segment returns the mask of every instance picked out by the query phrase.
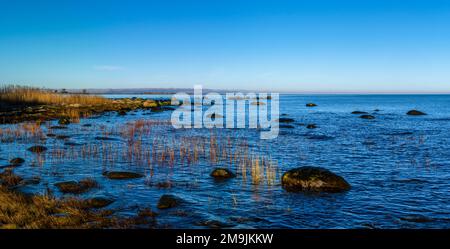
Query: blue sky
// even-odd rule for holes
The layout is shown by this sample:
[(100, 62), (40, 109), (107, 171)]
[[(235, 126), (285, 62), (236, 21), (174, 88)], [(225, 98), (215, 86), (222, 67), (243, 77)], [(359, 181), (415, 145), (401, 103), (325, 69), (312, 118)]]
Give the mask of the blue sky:
[(232, 89), (266, 89), (284, 91), (349, 92), (450, 92), (450, 1), (379, 0), (339, 1), (324, 0), (298, 1), (238, 1), (232, 0), (218, 1), (113, 1), (20, 1), (0, 0), (0, 84), (15, 83), (54, 88), (190, 87), (199, 83), (209, 88)]

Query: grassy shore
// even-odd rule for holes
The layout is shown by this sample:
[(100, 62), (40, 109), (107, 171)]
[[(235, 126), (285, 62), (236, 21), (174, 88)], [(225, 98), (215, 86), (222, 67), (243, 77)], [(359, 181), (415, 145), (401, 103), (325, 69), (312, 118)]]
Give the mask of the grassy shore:
[(76, 198), (70, 198), (60, 199), (56, 198), (51, 195), (37, 195), (29, 196), (19, 192), (9, 190), (5, 187), (0, 187), (0, 229), (15, 229), (19, 228), (28, 229), (48, 229), (71, 228), (118, 228), (153, 227), (155, 220), (153, 213), (144, 210), (140, 212), (135, 217), (127, 218), (116, 216), (112, 210), (96, 209), (89, 206), (89, 201)]
[(130, 111), (138, 109), (150, 109), (154, 111), (158, 111), (163, 110), (163, 106), (170, 105), (170, 100), (151, 100), (138, 98), (110, 99), (99, 96), (84, 94), (75, 94), (59, 93), (44, 89), (20, 86), (9, 86), (0, 87), (0, 124), (13, 123), (18, 123), (26, 121), (45, 121), (57, 119), (64, 119), (64, 122), (76, 122), (81, 118), (113, 111), (123, 115)]

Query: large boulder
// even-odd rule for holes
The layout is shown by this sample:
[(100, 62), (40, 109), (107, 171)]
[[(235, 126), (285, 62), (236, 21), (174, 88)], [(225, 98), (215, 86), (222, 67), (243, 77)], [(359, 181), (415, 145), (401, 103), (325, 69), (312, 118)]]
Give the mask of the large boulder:
[(426, 113), (416, 110), (411, 110), (407, 112), (407, 116), (408, 115), (414, 116), (427, 115)]
[(232, 172), (229, 170), (225, 168), (217, 168), (213, 170), (210, 175), (215, 178), (218, 179), (222, 179), (233, 178), (237, 176)]
[(343, 178), (324, 168), (319, 167), (305, 166), (306, 167), (301, 167), (290, 170), (283, 174), (282, 179), (282, 185), (285, 190), (294, 192), (299, 191), (307, 191), (330, 192), (339, 192), (346, 191), (350, 189), (350, 184)]

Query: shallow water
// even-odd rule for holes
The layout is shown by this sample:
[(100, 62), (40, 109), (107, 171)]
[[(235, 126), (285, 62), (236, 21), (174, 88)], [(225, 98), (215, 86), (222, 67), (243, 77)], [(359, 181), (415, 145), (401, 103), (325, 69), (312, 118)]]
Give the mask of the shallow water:
[[(260, 131), (251, 129), (222, 129), (213, 131), (214, 136), (225, 143), (247, 141), (251, 152), (255, 154), (270, 157), (277, 166), (277, 178), (275, 184), (254, 184), (240, 174), (236, 178), (220, 182), (211, 179), (209, 174), (214, 167), (225, 166), (239, 172), (238, 166), (223, 160), (216, 163), (202, 157), (196, 162), (188, 164), (177, 159), (173, 165), (165, 163), (131, 163), (122, 152), (111, 154), (112, 159), (102, 159), (102, 150), (97, 157), (79, 158), (79, 152), (89, 144), (104, 148), (125, 148), (128, 142), (114, 127), (140, 119), (169, 120), (171, 112), (150, 113), (146, 111), (132, 112), (125, 116), (119, 116), (114, 113), (106, 115), (84, 119), (78, 124), (70, 124), (67, 129), (48, 131), (46, 127), (55, 126), (56, 121), (44, 127), (44, 133), (66, 134), (71, 136), (66, 140), (50, 138), (39, 143), (50, 149), (40, 157), (25, 150), (36, 142), (26, 141), (2, 142), (0, 146), (0, 165), (8, 165), (7, 158), (24, 157), (27, 163), (15, 169), (15, 173), (24, 177), (40, 176), (42, 180), (39, 184), (22, 187), (23, 192), (44, 193), (48, 187), (57, 195), (61, 195), (53, 184), (57, 182), (91, 177), (98, 181), (101, 187), (79, 196), (108, 196), (116, 200), (110, 207), (118, 210), (122, 215), (134, 215), (139, 208), (147, 207), (160, 213), (157, 219), (159, 227), (184, 228), (204, 228), (207, 221), (219, 221), (221, 225), (236, 228), (450, 228), (450, 95), (289, 95), (281, 95), (280, 112), (295, 120), (293, 129), (281, 128), (279, 138), (272, 140), (259, 140)], [(291, 168), (307, 165), (324, 167), (344, 177), (353, 186), (349, 192), (336, 194), (321, 194), (289, 193), (282, 189), (279, 183), (281, 173)], [(212, 131), (205, 129), (189, 129), (175, 130), (169, 125), (156, 125), (141, 138), (144, 150), (152, 151), (155, 139), (159, 140), (159, 145), (176, 146), (181, 139), (197, 139), (208, 141)], [(101, 175), (104, 170), (125, 170), (143, 173), (146, 177), (140, 179), (117, 181), (107, 179)], [(156, 205), (160, 195), (170, 193), (182, 198), (184, 202), (175, 209), (157, 210)], [(361, 119), (351, 111), (365, 111), (375, 116), (374, 120)], [(406, 116), (406, 111), (417, 109), (429, 114), (425, 116)], [(304, 124), (316, 123), (318, 129), (307, 129)], [(106, 136), (115, 140), (94, 140), (95, 136)], [(170, 188), (157, 187), (160, 182), (170, 182)], [(317, 107), (309, 108), (304, 105), (309, 102), (317, 103)], [(72, 147), (64, 144), (68, 142), (75, 143)], [(3, 130), (12, 125), (1, 125)], [(82, 124), (93, 124), (89, 128)], [(57, 160), (58, 154), (64, 160)]]

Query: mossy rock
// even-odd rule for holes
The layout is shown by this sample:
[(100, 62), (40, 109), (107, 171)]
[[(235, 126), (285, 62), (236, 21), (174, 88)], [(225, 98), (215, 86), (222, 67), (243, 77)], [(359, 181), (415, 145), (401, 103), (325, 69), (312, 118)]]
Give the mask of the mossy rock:
[(324, 168), (319, 167), (305, 166), (306, 167), (301, 167), (290, 170), (283, 174), (282, 179), (282, 185), (285, 190), (294, 192), (303, 191), (333, 192), (339, 192), (346, 191), (350, 189), (350, 184), (343, 178)]
[(411, 110), (407, 112), (407, 115), (414, 116), (428, 115), (426, 113), (416, 110)]
[(222, 179), (233, 178), (237, 176), (234, 173), (229, 170), (225, 168), (216, 168), (211, 172), (210, 176), (211, 176), (217, 179)]
[(35, 153), (42, 153), (48, 150), (47, 149), (45, 146), (37, 145), (35, 146), (33, 146), (27, 149), (29, 151)]
[(166, 209), (176, 207), (180, 205), (181, 201), (181, 199), (173, 195), (167, 194), (162, 196), (161, 196), (158, 202), (157, 207), (159, 209)]
[(107, 172), (104, 172), (103, 175), (109, 179), (117, 180), (121, 180), (132, 179), (140, 178), (144, 177), (144, 175), (139, 173), (122, 171), (111, 171)]

